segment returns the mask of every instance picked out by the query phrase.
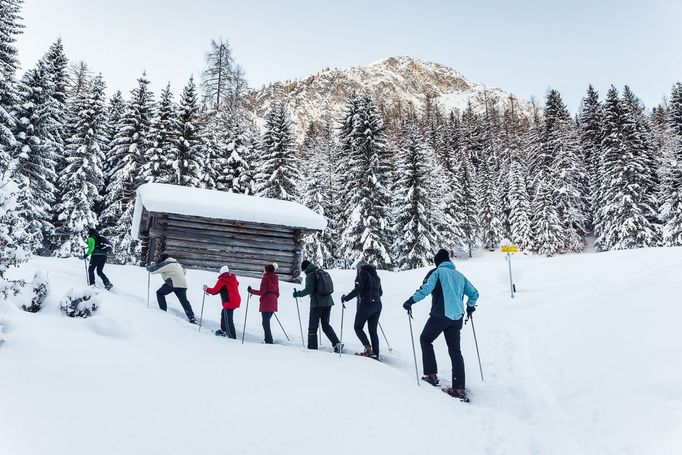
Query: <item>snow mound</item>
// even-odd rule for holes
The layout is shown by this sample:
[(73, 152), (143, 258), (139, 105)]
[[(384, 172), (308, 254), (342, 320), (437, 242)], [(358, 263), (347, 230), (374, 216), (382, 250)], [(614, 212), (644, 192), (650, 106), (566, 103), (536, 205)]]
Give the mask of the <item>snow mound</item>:
[(76, 317), (87, 318), (91, 316), (99, 309), (101, 302), (101, 298), (98, 290), (90, 287), (84, 289), (78, 290), (71, 289), (60, 302), (60, 308), (64, 314), (70, 317)]

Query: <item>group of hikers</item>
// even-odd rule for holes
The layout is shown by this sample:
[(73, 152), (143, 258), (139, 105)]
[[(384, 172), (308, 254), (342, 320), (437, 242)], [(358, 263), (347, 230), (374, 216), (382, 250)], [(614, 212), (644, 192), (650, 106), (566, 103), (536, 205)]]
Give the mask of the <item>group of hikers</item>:
[[(432, 304), (429, 317), (419, 338), (422, 352), (423, 368), (422, 380), (434, 386), (440, 386), (433, 342), (443, 333), (452, 365), (452, 386), (442, 390), (454, 397), (466, 400), (465, 383), (465, 369), (460, 347), (460, 335), (465, 316), (470, 317), (475, 310), (479, 294), (475, 287), (456, 268), (447, 250), (441, 249), (434, 256), (434, 268), (428, 272), (420, 288), (402, 305), (411, 319), (413, 305), (431, 294)], [(379, 360), (380, 346), (377, 330), (382, 309), (382, 291), (381, 280), (374, 265), (360, 259), (356, 265), (357, 272), (353, 289), (340, 297), (343, 308), (347, 302), (357, 298), (357, 309), (353, 329), (365, 350), (355, 354)], [(308, 296), (310, 300), (307, 347), (315, 350), (319, 347), (318, 332), (319, 325), (337, 353), (343, 352), (343, 345), (330, 324), (333, 288), (330, 276), (325, 270), (307, 260), (303, 260), (300, 267), (306, 276), (304, 289), (292, 291), (294, 299)], [(166, 295), (174, 293), (182, 306), (190, 323), (196, 324), (197, 320), (187, 296), (186, 271), (179, 262), (164, 252), (159, 255), (158, 261), (145, 267), (152, 274), (160, 274), (164, 283), (156, 292), (159, 309), (167, 311)], [(213, 287), (203, 284), (203, 291), (209, 295), (219, 295), (222, 305), (220, 328), (215, 335), (237, 339), (233, 312), (241, 305), (238, 277), (225, 265), (220, 269), (217, 281)], [(280, 293), (276, 262), (264, 265), (259, 289), (247, 287), (248, 294), (258, 296), (265, 344), (273, 344), (273, 338), (270, 323), (278, 308)], [(92, 228), (88, 232), (88, 249), (86, 255), (91, 257), (88, 270), (89, 284), (93, 286), (95, 269), (108, 290), (113, 286), (102, 271), (110, 248), (108, 241)], [(369, 339), (364, 330), (366, 325), (369, 332)]]

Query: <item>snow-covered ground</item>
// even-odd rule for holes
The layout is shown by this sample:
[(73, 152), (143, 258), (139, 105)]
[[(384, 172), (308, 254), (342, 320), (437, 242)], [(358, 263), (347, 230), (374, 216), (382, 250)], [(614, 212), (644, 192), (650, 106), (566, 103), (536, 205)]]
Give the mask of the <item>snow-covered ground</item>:
[[(420, 283), (427, 269), (381, 275), (385, 291), (382, 323), (394, 351), (389, 352), (383, 342), (384, 364), (350, 355), (334, 356), (326, 338), (320, 353), (302, 349), (296, 307), (290, 295), (293, 285), (283, 285), (279, 316), (292, 341), (288, 342), (273, 319), (276, 346), (263, 345), (256, 300), (251, 300), (245, 344), (213, 336), (220, 310), (217, 296), (206, 298), (204, 331), (187, 324), (174, 295), (169, 297), (169, 314), (158, 310), (153, 300), (160, 278), (152, 277), (152, 305), (146, 308), (146, 272), (139, 267), (107, 266), (107, 273), (115, 285), (112, 294), (102, 291), (103, 303), (98, 315), (87, 320), (66, 318), (59, 312), (57, 302), (70, 288), (85, 285), (82, 261), (35, 258), (17, 274), (29, 278), (35, 270), (48, 269), (52, 288), (47, 308), (31, 315), (10, 304), (0, 303), (4, 343), (0, 344), (0, 454), (16, 455), (145, 454), (403, 454), (428, 453), (499, 454), (682, 454), (682, 303), (679, 296), (682, 273), (682, 249), (670, 248), (544, 258), (515, 256), (517, 299), (509, 299), (504, 258), (498, 253), (456, 263), (482, 293), (475, 321), (486, 382), (480, 380), (470, 324), (463, 330), (463, 345), (472, 404), (463, 404), (428, 386), (416, 386), (407, 318), (400, 305)], [(189, 271), (190, 299), (198, 315), (201, 307), (201, 284), (213, 284), (214, 273)], [(348, 352), (361, 349), (352, 330), (353, 303), (346, 310), (343, 336)], [(337, 294), (350, 290), (354, 272), (334, 271)], [(449, 363), (443, 339), (436, 341), (441, 378), (449, 378)], [(428, 314), (428, 301), (415, 305), (415, 337), (420, 332)], [(341, 305), (334, 306), (332, 324), (340, 333)], [(240, 335), (244, 315), (245, 303), (235, 314)], [(256, 280), (242, 279), (242, 290), (256, 284)], [(309, 306), (303, 301), (304, 330)]]

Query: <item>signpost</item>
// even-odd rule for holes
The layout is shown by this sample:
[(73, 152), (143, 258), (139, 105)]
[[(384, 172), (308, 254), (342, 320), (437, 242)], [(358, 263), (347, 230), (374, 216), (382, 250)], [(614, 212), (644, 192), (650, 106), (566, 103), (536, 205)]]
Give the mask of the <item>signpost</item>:
[(519, 249), (517, 245), (510, 244), (501, 246), (501, 251), (506, 254), (506, 260), (508, 263), (509, 276), (510, 286), (510, 292), (511, 298), (515, 298), (515, 287), (513, 282), (511, 262), (511, 254), (519, 252)]

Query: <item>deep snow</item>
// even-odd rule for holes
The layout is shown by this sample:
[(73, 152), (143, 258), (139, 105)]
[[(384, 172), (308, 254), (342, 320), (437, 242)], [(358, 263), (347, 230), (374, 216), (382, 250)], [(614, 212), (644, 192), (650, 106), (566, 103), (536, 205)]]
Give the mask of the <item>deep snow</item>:
[[(514, 256), (517, 298), (509, 299), (506, 264), (500, 252), (456, 263), (482, 293), (475, 319), (486, 382), (480, 381), (470, 325), (462, 333), (471, 404), (460, 403), (429, 386), (416, 387), (408, 325), (401, 303), (418, 287), (427, 269), (381, 274), (385, 291), (382, 323), (394, 351), (389, 352), (382, 338), (384, 364), (350, 355), (334, 355), (326, 338), (321, 353), (302, 349), (291, 284), (283, 283), (279, 317), (292, 340), (288, 343), (273, 319), (276, 346), (263, 345), (256, 299), (250, 302), (246, 344), (215, 337), (220, 306), (216, 297), (206, 297), (203, 332), (185, 322), (179, 303), (170, 295), (167, 315), (156, 308), (153, 291), (161, 282), (152, 276), (151, 307), (145, 307), (147, 273), (140, 267), (108, 266), (106, 271), (115, 286), (113, 294), (102, 290), (102, 306), (97, 316), (86, 320), (66, 318), (56, 304), (69, 289), (86, 283), (81, 260), (35, 258), (16, 274), (30, 279), (35, 270), (48, 269), (52, 289), (45, 309), (29, 315), (12, 304), (0, 303), (0, 316), (5, 342), (0, 345), (0, 454), (22, 455), (101, 454), (328, 454), (456, 452), (474, 454), (682, 454), (682, 337), (678, 328), (682, 313), (678, 291), (682, 267), (682, 248), (664, 248), (550, 258)], [(216, 274), (189, 270), (190, 299), (197, 315), (201, 307), (201, 283), (212, 284)], [(361, 349), (352, 330), (354, 303), (346, 309), (343, 336), (349, 352)], [(353, 271), (333, 271), (337, 297), (351, 288)], [(441, 379), (449, 377), (449, 363), (443, 339), (436, 340)], [(426, 320), (429, 304), (427, 300), (414, 306), (416, 337)], [(337, 302), (332, 314), (332, 323), (339, 334), (341, 307)], [(236, 314), (237, 329), (241, 335), (246, 299)], [(257, 280), (241, 279), (243, 296), (247, 285), (257, 285)], [(308, 303), (300, 301), (305, 331)]]

